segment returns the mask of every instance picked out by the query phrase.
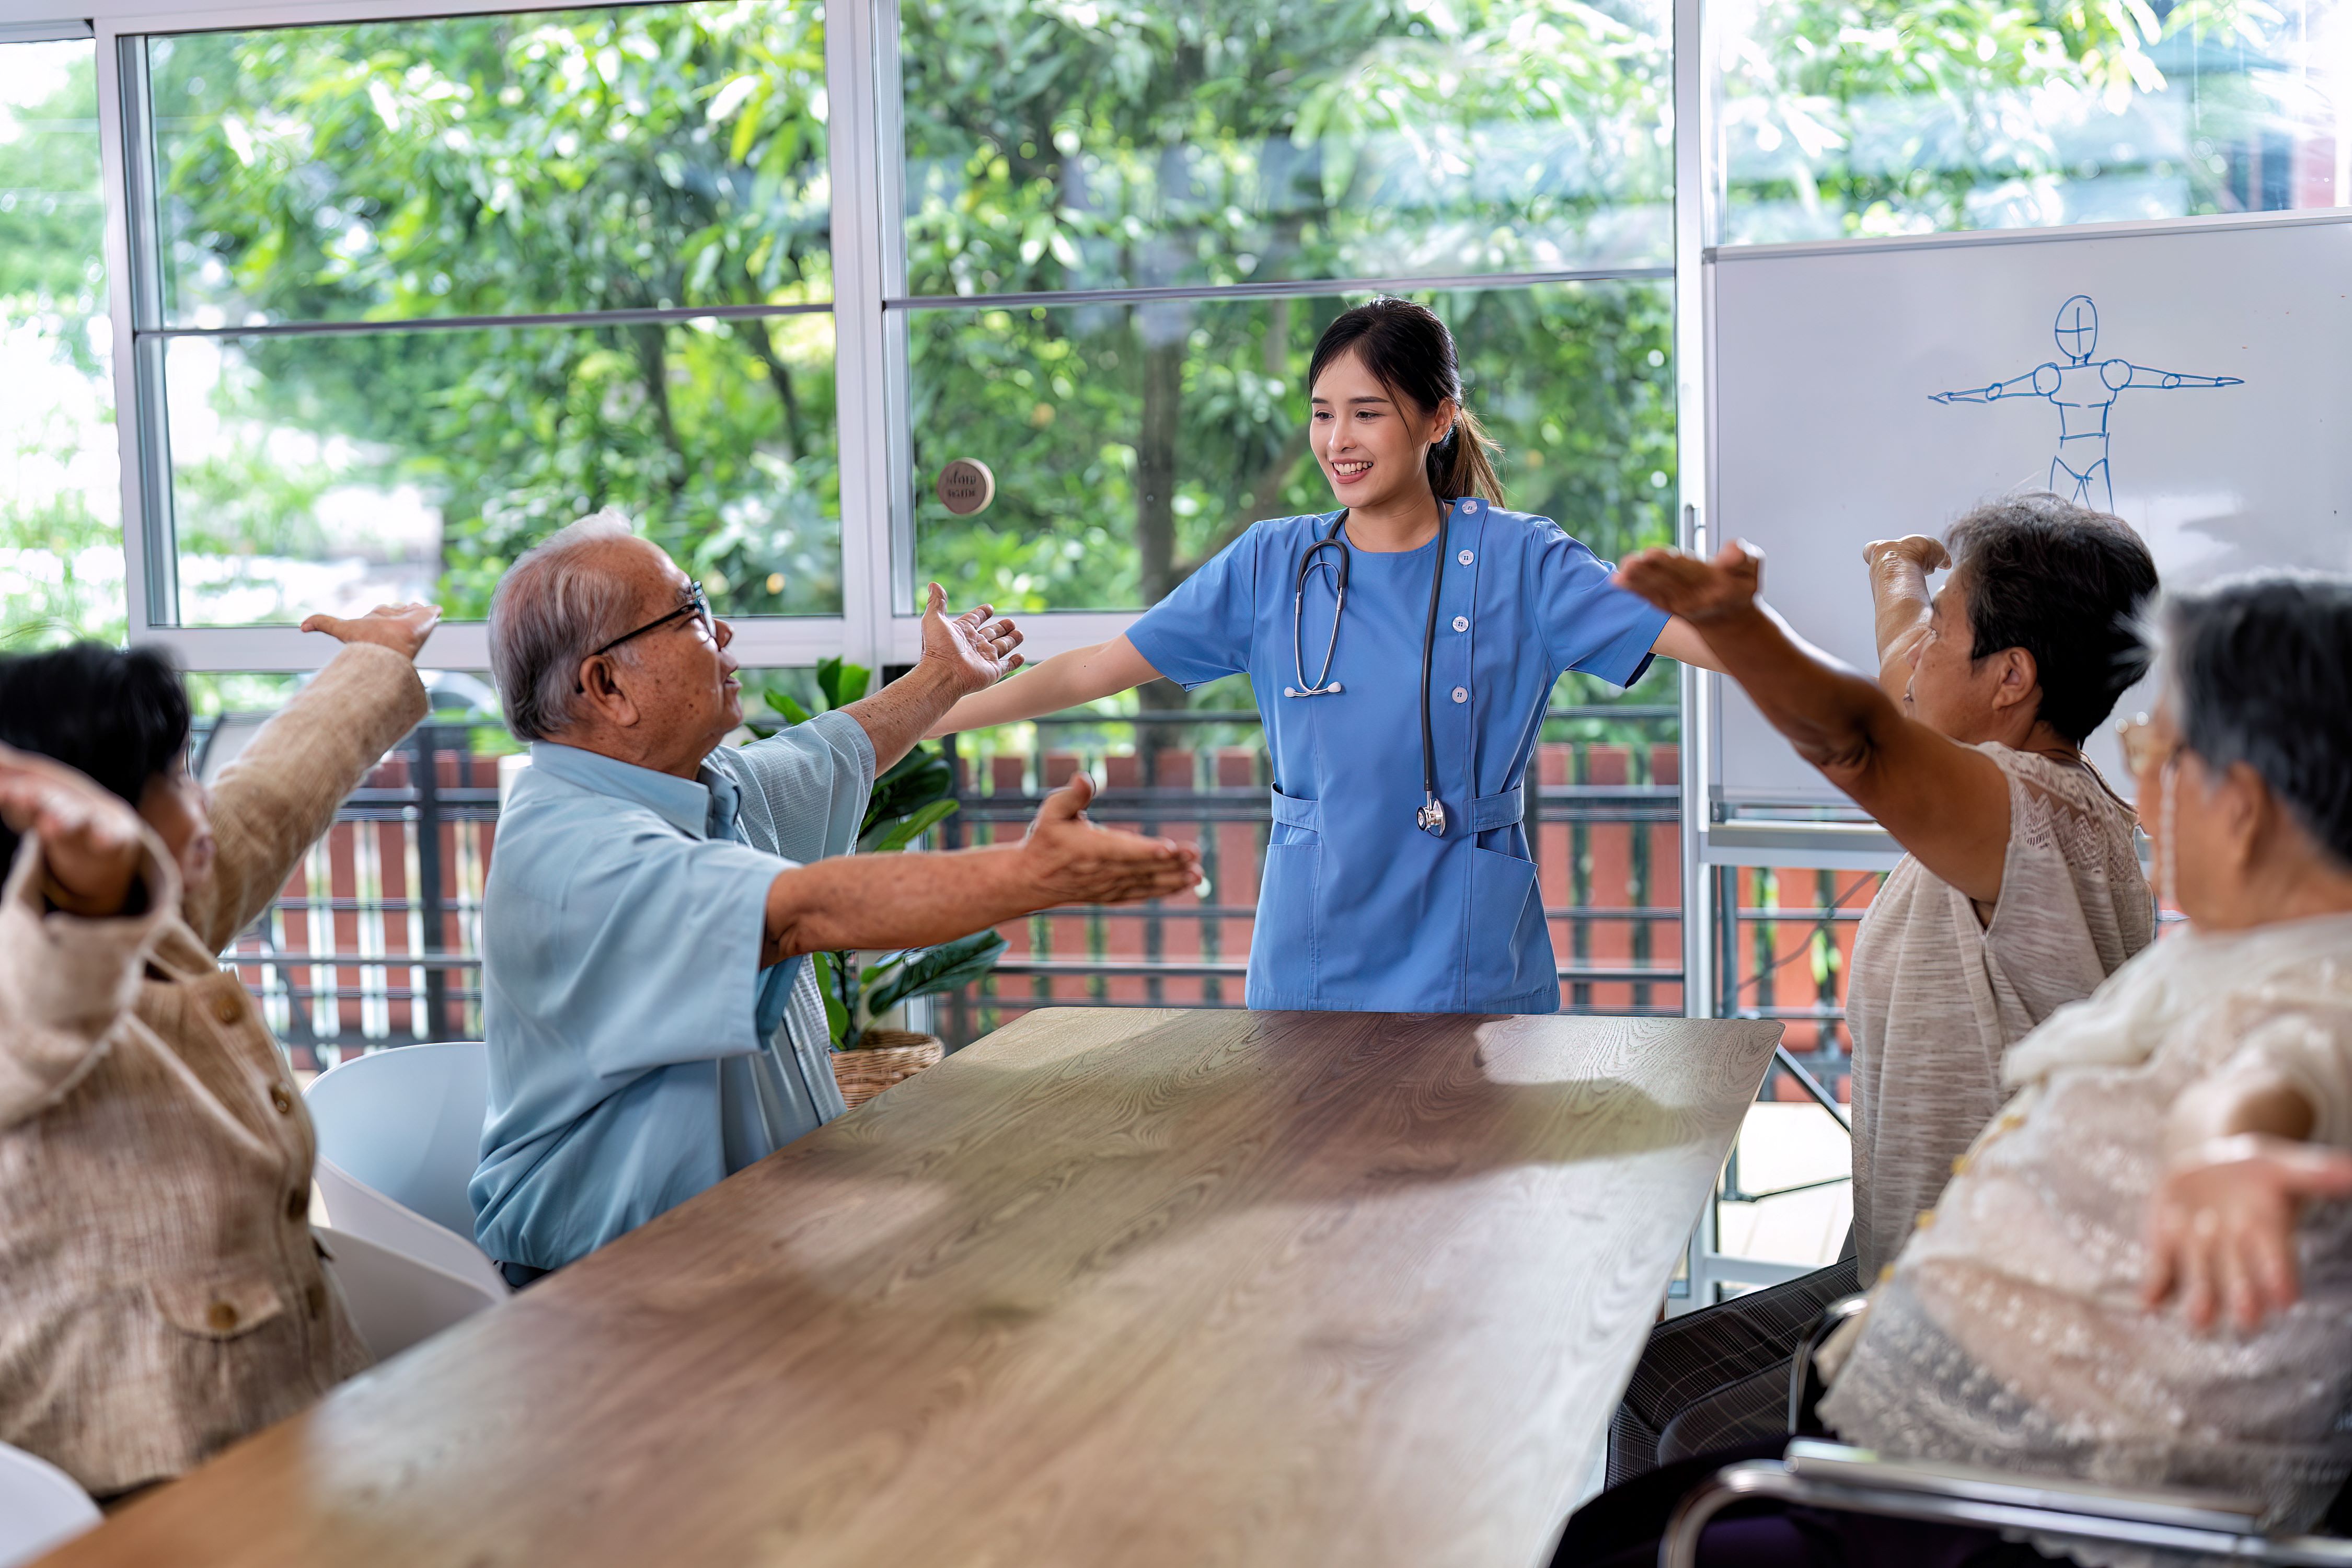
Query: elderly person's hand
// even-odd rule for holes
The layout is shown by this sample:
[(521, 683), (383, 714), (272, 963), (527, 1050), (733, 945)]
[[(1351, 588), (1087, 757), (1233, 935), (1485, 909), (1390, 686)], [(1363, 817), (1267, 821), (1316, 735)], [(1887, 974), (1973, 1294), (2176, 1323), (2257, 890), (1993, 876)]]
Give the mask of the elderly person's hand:
[(128, 902), (142, 854), (140, 820), (131, 807), (79, 771), (42, 757), (0, 745), (0, 816), (13, 831), (39, 838), (46, 875), (43, 895), (57, 908), (83, 918), (105, 918), (120, 913)]
[(438, 605), (410, 603), (394, 605), (379, 605), (363, 616), (347, 619), (321, 614), (310, 616), (300, 624), (300, 631), (322, 633), (346, 644), (371, 643), (387, 647), (414, 661), (441, 618)]
[(1930, 536), (1915, 534), (1894, 540), (1873, 540), (1863, 547), (1863, 558), (1866, 565), (1874, 571), (1890, 559), (1908, 563), (1926, 574), (1944, 570), (1951, 564), (1949, 553), (1943, 542)]
[(2274, 1136), (2240, 1133), (2201, 1142), (2173, 1161), (2148, 1207), (2142, 1302), (2152, 1310), (2177, 1297), (2187, 1321), (2200, 1333), (2212, 1328), (2224, 1307), (2236, 1328), (2252, 1331), (2267, 1315), (2291, 1308), (2299, 1296), (2294, 1231), (2305, 1199), (2352, 1195), (2352, 1153)]
[(1618, 565), (1613, 581), (1654, 605), (1698, 626), (1754, 607), (1760, 591), (1761, 552), (1743, 540), (1726, 544), (1711, 562), (1676, 549), (1653, 548), (1635, 552)]
[(1024, 663), (1023, 657), (1014, 652), (1024, 637), (1010, 619), (988, 622), (993, 606), (984, 604), (953, 617), (947, 615), (945, 592), (938, 583), (929, 584), (926, 610), (922, 619), (922, 662), (946, 675), (956, 696), (983, 691)]
[(1123, 903), (1179, 894), (1201, 886), (1199, 852), (1171, 840), (1104, 829), (1091, 824), (1084, 814), (1095, 793), (1091, 779), (1081, 772), (1043, 803), (1022, 848), (1032, 862), (1036, 885), (1056, 903)]

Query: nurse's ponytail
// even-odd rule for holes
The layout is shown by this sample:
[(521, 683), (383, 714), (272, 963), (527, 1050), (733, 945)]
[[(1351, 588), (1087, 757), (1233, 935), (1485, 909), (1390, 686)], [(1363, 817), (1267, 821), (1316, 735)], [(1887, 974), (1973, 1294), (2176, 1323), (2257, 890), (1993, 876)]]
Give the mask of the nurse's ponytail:
[(1433, 494), (1444, 500), (1475, 495), (1504, 505), (1504, 490), (1492, 461), (1500, 451), (1465, 404), (1454, 339), (1443, 321), (1428, 309), (1402, 299), (1381, 297), (1342, 313), (1325, 330), (1311, 358), (1307, 382), (1310, 390), (1330, 363), (1351, 350), (1359, 354), (1371, 375), (1393, 395), (1412, 403), (1424, 416), (1450, 398), (1457, 410), (1451, 432), (1428, 451), (1427, 470)]

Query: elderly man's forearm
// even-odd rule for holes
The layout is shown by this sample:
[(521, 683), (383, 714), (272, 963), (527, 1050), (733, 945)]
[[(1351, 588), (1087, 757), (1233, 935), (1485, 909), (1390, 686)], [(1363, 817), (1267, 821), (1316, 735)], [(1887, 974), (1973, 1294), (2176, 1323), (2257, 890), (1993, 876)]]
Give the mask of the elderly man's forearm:
[(1052, 900), (1029, 874), (1019, 846), (1008, 845), (940, 853), (832, 858), (781, 873), (772, 884), (768, 897), (763, 963), (814, 952), (924, 946), (947, 942), (1031, 911)]
[(907, 675), (843, 710), (862, 726), (875, 750), (877, 774), (900, 760), (953, 707), (959, 696), (951, 674), (925, 660)]

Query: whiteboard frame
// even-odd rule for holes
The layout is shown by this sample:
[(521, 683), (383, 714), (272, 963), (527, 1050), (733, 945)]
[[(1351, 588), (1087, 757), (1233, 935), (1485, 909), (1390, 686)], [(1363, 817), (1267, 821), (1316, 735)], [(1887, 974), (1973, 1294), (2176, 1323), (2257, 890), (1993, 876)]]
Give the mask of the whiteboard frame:
[[(1706, 412), (1705, 505), (1710, 514), (1719, 506), (1716, 357), (1717, 346), (1717, 280), (1719, 268), (1753, 261), (2078, 242), (2099, 239), (2344, 225), (2352, 224), (2352, 207), (2330, 207), (2019, 229), (1983, 230), (1748, 246), (1709, 245), (1700, 254)], [(1730, 797), (1722, 780), (1720, 676), (1704, 672), (1696, 678), (1700, 700), (1685, 708), (1685, 735), (1705, 727), (1706, 800), (1686, 816), (1698, 829), (1685, 836), (1687, 858), (1701, 865), (1802, 866), (1845, 869), (1892, 869), (1902, 852), (1881, 830), (1858, 833), (1853, 822), (1797, 822), (1742, 816), (1750, 809), (1794, 803), (1761, 796)]]

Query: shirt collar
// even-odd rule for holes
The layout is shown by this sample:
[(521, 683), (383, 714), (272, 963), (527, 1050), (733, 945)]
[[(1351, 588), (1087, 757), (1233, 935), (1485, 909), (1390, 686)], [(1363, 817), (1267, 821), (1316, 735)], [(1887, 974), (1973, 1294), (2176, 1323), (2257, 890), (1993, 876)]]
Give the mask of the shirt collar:
[(727, 838), (740, 804), (740, 789), (723, 773), (705, 763), (695, 780), (688, 780), (560, 742), (541, 741), (530, 743), (531, 764), (579, 788), (646, 805), (682, 832), (699, 838)]

